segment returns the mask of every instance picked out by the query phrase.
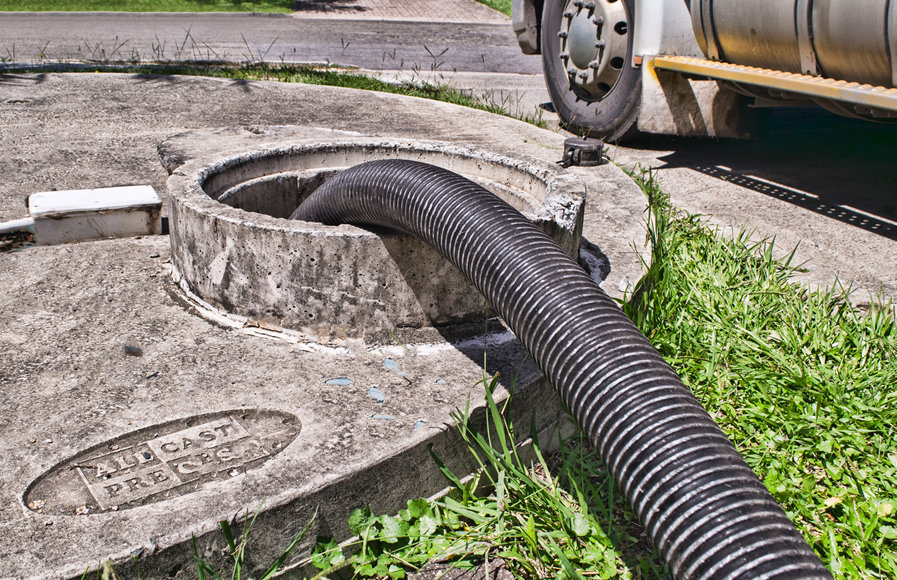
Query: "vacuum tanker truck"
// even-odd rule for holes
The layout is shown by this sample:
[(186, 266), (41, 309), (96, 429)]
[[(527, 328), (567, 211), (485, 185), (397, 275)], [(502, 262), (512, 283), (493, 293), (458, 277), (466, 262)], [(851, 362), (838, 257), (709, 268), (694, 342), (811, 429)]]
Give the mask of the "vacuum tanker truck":
[(897, 5), (897, 0), (512, 0), (512, 25), (523, 53), (542, 55), (544, 73), (551, 100), (564, 125), (572, 132), (613, 141), (641, 132), (692, 136), (749, 137), (764, 108), (812, 103), (842, 115), (880, 122), (897, 121)]

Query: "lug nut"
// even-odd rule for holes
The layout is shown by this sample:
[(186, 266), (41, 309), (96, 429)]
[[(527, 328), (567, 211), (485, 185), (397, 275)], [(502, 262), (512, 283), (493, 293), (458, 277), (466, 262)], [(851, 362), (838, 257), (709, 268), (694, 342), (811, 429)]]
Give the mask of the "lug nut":
[(594, 10), (595, 6), (594, 2), (590, 0), (587, 0), (583, 2), (583, 8), (590, 10)]
[(558, 37), (562, 39), (567, 38), (568, 34), (566, 31), (559, 31), (557, 34)]
[(575, 0), (571, 3), (573, 3), (573, 5), (579, 8), (582, 8), (583, 6), (583, 0)]
[(600, 16), (593, 16), (591, 19), (592, 23), (596, 25), (602, 25), (604, 22), (604, 18)]
[(580, 72), (578, 76), (579, 76), (580, 79), (585, 80), (587, 79), (588, 75), (586, 72)]
[(604, 40), (598, 39), (600, 40), (596, 41), (595, 46), (597, 48), (602, 49), (605, 47), (606, 43)]
[(600, 62), (596, 60), (595, 61), (591, 61), (588, 65), (591, 69), (598, 69), (600, 66)]
[(560, 58), (564, 60), (566, 60), (569, 56), (570, 55), (566, 52), (561, 52), (559, 55)]
[(568, 19), (571, 19), (573, 16), (573, 12), (569, 10), (563, 13), (563, 16)]

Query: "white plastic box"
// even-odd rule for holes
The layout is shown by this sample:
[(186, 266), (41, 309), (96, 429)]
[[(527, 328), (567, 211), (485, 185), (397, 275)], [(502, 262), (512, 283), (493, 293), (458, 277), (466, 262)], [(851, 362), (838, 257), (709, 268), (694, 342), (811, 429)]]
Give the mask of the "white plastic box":
[(42, 245), (49, 245), (89, 240), (161, 234), (161, 200), (153, 187), (144, 185), (93, 189), (43, 192), (32, 194), (28, 199), (29, 211), (33, 221), (34, 243)]

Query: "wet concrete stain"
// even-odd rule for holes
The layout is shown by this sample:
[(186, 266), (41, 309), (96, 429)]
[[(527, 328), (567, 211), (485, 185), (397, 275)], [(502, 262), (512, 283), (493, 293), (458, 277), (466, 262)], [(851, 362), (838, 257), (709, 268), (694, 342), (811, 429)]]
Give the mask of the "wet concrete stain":
[(382, 404), (385, 402), (386, 398), (380, 389), (375, 386), (373, 386), (368, 389), (367, 394), (378, 402), (378, 404)]
[(344, 377), (339, 377), (337, 378), (333, 378), (325, 381), (325, 384), (329, 385), (338, 386), (348, 386), (354, 383), (351, 379)]

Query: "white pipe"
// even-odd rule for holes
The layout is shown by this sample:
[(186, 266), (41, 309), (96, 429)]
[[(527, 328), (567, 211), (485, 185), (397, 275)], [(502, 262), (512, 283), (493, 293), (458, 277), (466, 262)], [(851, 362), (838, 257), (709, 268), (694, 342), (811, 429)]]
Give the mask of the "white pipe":
[(34, 219), (29, 217), (0, 223), (0, 234), (3, 234), (27, 230), (34, 225)]

